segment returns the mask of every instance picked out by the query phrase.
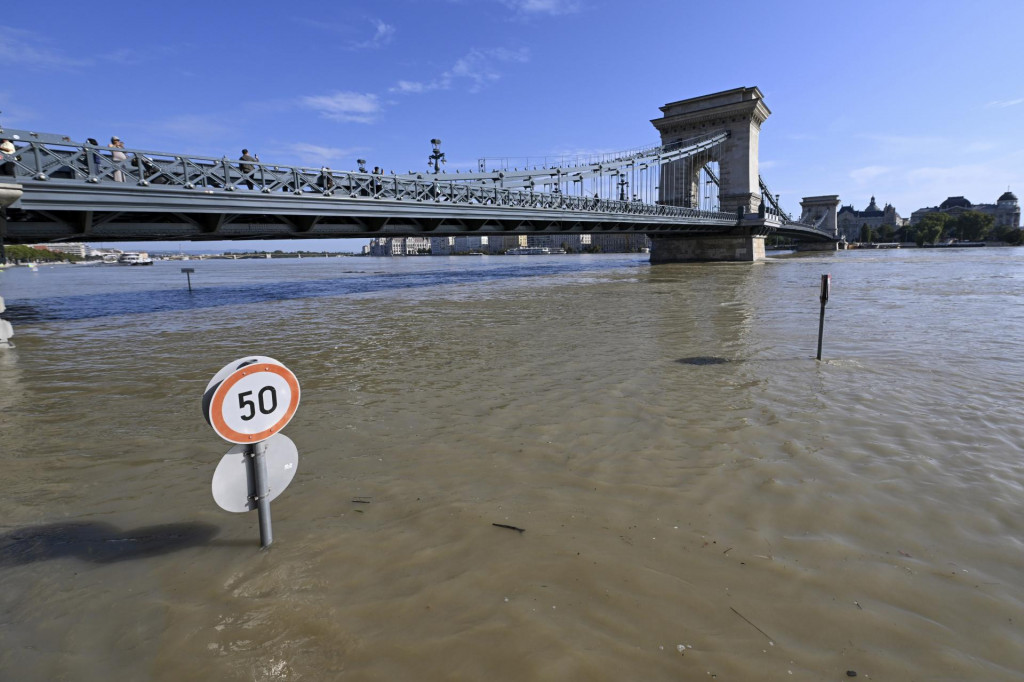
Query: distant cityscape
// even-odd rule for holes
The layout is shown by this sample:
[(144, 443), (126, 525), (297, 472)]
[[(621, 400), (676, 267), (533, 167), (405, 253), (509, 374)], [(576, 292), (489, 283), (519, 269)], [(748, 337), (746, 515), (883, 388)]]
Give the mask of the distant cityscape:
[(993, 204), (973, 204), (963, 196), (951, 196), (937, 206), (920, 208), (912, 212), (910, 218), (902, 218), (893, 205), (887, 203), (882, 209), (878, 207), (875, 197), (871, 197), (869, 205), (863, 211), (858, 211), (851, 205), (843, 205), (838, 211), (837, 222), (840, 236), (849, 242), (892, 241), (912, 242), (918, 227), (932, 223), (945, 223), (960, 218), (968, 213), (976, 213), (990, 218), (981, 222), (990, 223), (986, 233), (972, 236), (972, 238), (991, 238), (998, 241), (1019, 242), (1021, 221), (1021, 211), (1017, 196), (1007, 189)]
[(525, 255), (551, 253), (620, 253), (641, 252), (649, 250), (650, 242), (645, 234), (618, 233), (614, 234), (509, 235), (497, 236), (413, 237), (384, 237), (372, 239), (369, 244), (364, 246), (362, 253), (367, 256), (399, 256), (432, 255), (441, 256), (479, 254), (521, 254)]

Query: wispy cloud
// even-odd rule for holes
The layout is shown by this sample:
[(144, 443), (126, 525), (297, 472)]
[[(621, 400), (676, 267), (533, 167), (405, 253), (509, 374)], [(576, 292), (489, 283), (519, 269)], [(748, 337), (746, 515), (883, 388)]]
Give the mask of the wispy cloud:
[(893, 171), (890, 167), (874, 165), (851, 170), (849, 173), (850, 178), (859, 184), (866, 184), (871, 182), (879, 177)]
[(922, 167), (911, 170), (906, 174), (911, 183), (923, 184), (929, 186), (954, 186), (958, 183), (962, 185), (965, 178), (976, 177), (983, 177), (992, 172), (991, 167), (983, 164), (971, 164), (942, 167), (938, 166)]
[(301, 99), (302, 106), (319, 112), (321, 116), (333, 120), (344, 122), (371, 123), (375, 119), (381, 108), (378, 96), (374, 94), (366, 94), (351, 92), (338, 92), (331, 95), (307, 96)]
[(16, 65), (30, 69), (47, 70), (72, 70), (89, 66), (93, 60), (68, 57), (58, 49), (50, 45), (49, 39), (31, 31), (0, 25), (0, 35), (5, 36), (0, 42), (0, 60), (9, 66)]
[(454, 78), (464, 78), (470, 81), (470, 92), (477, 92), (489, 84), (500, 79), (501, 75), (498, 69), (498, 64), (519, 63), (527, 63), (529, 59), (529, 51), (525, 48), (516, 51), (500, 48), (489, 50), (472, 50), (454, 64), (449, 75)]
[(390, 43), (394, 37), (396, 32), (395, 26), (386, 23), (380, 20), (371, 20), (375, 27), (375, 33), (370, 39), (353, 43), (350, 47), (356, 49), (378, 48)]
[(479, 92), (502, 77), (501, 66), (509, 64), (520, 64), (529, 62), (530, 58), (529, 50), (525, 48), (514, 50), (498, 48), (484, 50), (474, 48), (455, 62), (452, 67), (433, 79), (425, 81), (399, 80), (388, 92), (403, 94), (418, 94), (431, 91), (452, 89), (459, 82), (467, 83), (469, 92)]
[(313, 166), (319, 166), (330, 165), (355, 167), (354, 161), (357, 156), (368, 150), (364, 147), (338, 148), (306, 143), (290, 144), (286, 149), (279, 150), (279, 153), (292, 155), (299, 159), (301, 163)]
[(1006, 100), (998, 100), (989, 102), (984, 106), (987, 108), (1005, 108), (1019, 105), (1024, 103), (1024, 98), (1016, 98), (1018, 99)]
[(967, 155), (990, 155), (1004, 146), (997, 139), (979, 138), (971, 139), (965, 136), (952, 136), (944, 137), (936, 136), (864, 133), (855, 136), (866, 143), (860, 146), (865, 159), (870, 159), (870, 167), (886, 165), (891, 166), (921, 165), (933, 163), (937, 160)]
[(962, 150), (966, 153), (989, 153), (1000, 149), (1000, 145), (996, 142), (989, 140), (978, 140), (972, 142), (966, 143)]
[(437, 89), (440, 87), (436, 82), (428, 83), (400, 80), (397, 84), (389, 89), (390, 92), (404, 94), (417, 94), (425, 92), (432, 89)]
[(108, 52), (81, 56), (69, 56), (58, 47), (53, 45), (53, 41), (48, 37), (32, 31), (5, 26), (0, 26), (0, 35), (4, 36), (0, 41), (0, 61), (7, 65), (17, 65), (21, 68), (29, 70), (61, 71), (72, 72), (95, 66), (102, 63), (133, 64), (150, 55), (155, 51), (163, 51), (167, 49), (159, 46), (148, 48), (148, 54), (130, 47), (115, 47)]
[[(0, 123), (6, 124), (10, 127), (19, 127), (27, 122), (37, 118), (37, 114), (32, 109), (26, 108), (23, 104), (19, 102), (14, 92), (8, 90), (0, 91), (0, 103), (3, 103), (3, 109), (0, 115)], [(9, 81), (6, 85), (12, 85)]]
[[(206, 115), (184, 114), (156, 121), (152, 125), (152, 129), (157, 136), (165, 136), (173, 139), (188, 140), (192, 142), (211, 142), (217, 140), (223, 140), (233, 132), (230, 126), (224, 123), (224, 117), (216, 115)], [(118, 133), (123, 137), (125, 132)]]
[[(373, 26), (374, 31), (372, 36), (357, 38), (353, 37), (357, 32), (361, 33), (363, 29), (354, 27), (351, 22), (342, 23), (305, 18), (293, 19), (296, 23), (339, 35), (342, 39), (341, 48), (351, 50), (371, 49), (383, 47), (391, 42), (395, 36), (397, 31), (396, 27), (379, 19), (369, 19), (368, 23)], [(366, 26), (361, 22), (358, 26)]]
[(562, 15), (574, 13), (580, 10), (582, 3), (578, 0), (500, 0), (503, 4), (519, 13), (526, 15), (533, 14)]
[(949, 140), (940, 137), (926, 136), (869, 133), (861, 133), (855, 137), (876, 143), (882, 148), (892, 152), (902, 154), (911, 152), (943, 148), (949, 144)]

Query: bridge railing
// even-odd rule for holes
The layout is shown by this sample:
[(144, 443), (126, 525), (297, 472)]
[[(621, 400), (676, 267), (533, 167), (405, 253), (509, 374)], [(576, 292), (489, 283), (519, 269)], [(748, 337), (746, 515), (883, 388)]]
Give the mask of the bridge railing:
[(192, 190), (331, 197), (350, 199), (443, 203), (633, 215), (676, 217), (725, 225), (736, 223), (736, 215), (692, 208), (551, 192), (547, 193), (521, 187), (505, 188), (496, 183), (482, 180), (458, 180), (450, 176), (377, 174), (285, 165), (135, 149), (116, 149), (72, 141), (53, 135), (40, 136), (26, 131), (6, 130), (5, 136), (18, 135), (15, 158), (15, 182), (45, 182), (76, 183), (137, 187), (139, 191), (157, 191), (161, 188)]

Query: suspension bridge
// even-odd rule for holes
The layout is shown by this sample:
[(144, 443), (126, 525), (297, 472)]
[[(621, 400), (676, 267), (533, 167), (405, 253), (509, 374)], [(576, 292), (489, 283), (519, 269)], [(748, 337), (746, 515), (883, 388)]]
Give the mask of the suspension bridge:
[(647, 234), (652, 243), (651, 262), (710, 260), (756, 260), (764, 256), (764, 237), (774, 233), (825, 249), (837, 249), (836, 195), (804, 198), (799, 219), (784, 212), (758, 172), (758, 139), (761, 125), (770, 114), (758, 88), (741, 88), (666, 104), (652, 123), (661, 136), (660, 143), (612, 154), (534, 159), (482, 158), (472, 172), (438, 173), (343, 171), (139, 149), (113, 149), (59, 135), (22, 130), (0, 130), (0, 136), (15, 141), (13, 177), (0, 179), (0, 204), (8, 206), (0, 221), (0, 244), (75, 241), (230, 240), (540, 234), (630, 232)]

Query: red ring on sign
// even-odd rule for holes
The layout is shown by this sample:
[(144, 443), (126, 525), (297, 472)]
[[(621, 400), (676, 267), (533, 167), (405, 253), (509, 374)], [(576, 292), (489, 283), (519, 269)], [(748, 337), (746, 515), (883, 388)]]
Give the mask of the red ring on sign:
[[(210, 414), (211, 424), (218, 435), (230, 442), (243, 444), (264, 441), (285, 427), (296, 411), (299, 403), (300, 391), (297, 379), (293, 373), (282, 365), (261, 363), (246, 366), (229, 375), (217, 388), (211, 401)], [(223, 403), (229, 389), (243, 378), (256, 372), (269, 372), (284, 378), (291, 391), (292, 399), (285, 414), (276, 424), (261, 432), (249, 434), (236, 431), (227, 425), (222, 414)]]

